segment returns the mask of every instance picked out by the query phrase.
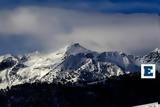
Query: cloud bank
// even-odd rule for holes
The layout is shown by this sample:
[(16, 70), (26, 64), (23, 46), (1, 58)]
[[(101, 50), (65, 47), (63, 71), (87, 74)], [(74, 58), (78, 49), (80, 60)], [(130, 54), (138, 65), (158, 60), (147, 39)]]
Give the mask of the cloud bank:
[[(78, 11), (56, 8), (39, 7), (37, 6), (32, 7), (27, 6), (25, 7), (18, 7), (14, 9), (6, 9), (0, 10), (0, 42), (0, 47), (1, 53), (8, 52), (13, 51), (17, 53), (27, 52), (23, 50), (31, 51), (31, 49), (38, 50), (43, 52), (54, 51), (62, 47), (67, 44), (75, 42), (79, 42), (80, 43), (88, 48), (99, 51), (109, 51), (120, 50), (131, 53), (142, 53), (147, 50), (151, 50), (157, 47), (160, 47), (160, 17), (156, 14), (108, 14)], [(10, 47), (15, 48), (11, 51)]]

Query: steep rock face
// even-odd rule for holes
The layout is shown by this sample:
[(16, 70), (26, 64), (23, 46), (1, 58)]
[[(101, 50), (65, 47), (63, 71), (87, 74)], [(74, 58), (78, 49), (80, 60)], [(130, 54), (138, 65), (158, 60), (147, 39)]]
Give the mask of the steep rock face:
[(128, 55), (122, 52), (104, 52), (100, 53), (86, 49), (79, 44), (77, 42), (76, 44), (72, 44), (65, 47), (55, 52), (47, 54), (35, 53), (25, 55), (21, 56), (16, 56), (8, 55), (0, 56), (0, 88), (5, 88), (6, 86), (10, 86), (19, 84), (28, 83), (41, 82), (45, 82), (52, 83), (52, 82), (65, 84), (68, 83), (74, 83), (78, 84), (80, 82), (85, 82), (87, 83), (101, 81), (111, 77), (112, 76), (117, 76), (132, 72), (139, 72), (140, 70), (140, 64), (143, 63), (149, 63), (153, 62), (157, 64), (159, 64), (159, 53), (158, 49), (153, 51), (147, 55), (141, 58), (140, 57), (136, 57), (132, 55)]
[(0, 71), (11, 68), (12, 67), (16, 64), (17, 59), (14, 57), (10, 55), (7, 55), (0, 57), (1, 62), (0, 60)]
[(155, 49), (147, 54), (148, 55), (143, 56), (140, 61), (142, 63), (155, 64), (156, 64), (157, 71), (160, 71), (160, 49), (157, 48)]
[(146, 55), (144, 56), (142, 60), (147, 63), (159, 63), (160, 61), (160, 49), (157, 48), (155, 49)]
[(135, 57), (131, 55), (128, 55), (122, 52), (103, 52), (105, 53), (101, 53), (98, 58), (99, 58), (98, 60), (100, 61), (113, 63), (122, 68), (123, 71), (127, 72), (127, 71), (131, 72), (135, 72), (140, 70), (139, 67), (139, 65)]

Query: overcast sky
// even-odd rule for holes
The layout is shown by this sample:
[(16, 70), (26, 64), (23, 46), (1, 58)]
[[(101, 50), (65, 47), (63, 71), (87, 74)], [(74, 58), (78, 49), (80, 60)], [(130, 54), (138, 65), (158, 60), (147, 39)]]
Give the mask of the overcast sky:
[(104, 1), (88, 0), (68, 0), (68, 2), (65, 0), (42, 0), (39, 3), (38, 0), (15, 0), (14, 2), (10, 0), (0, 0), (0, 54), (4, 54), (8, 53), (19, 54), (29, 53), (35, 51), (45, 52), (54, 51), (66, 45), (71, 43), (78, 42), (84, 46), (90, 49), (100, 51), (114, 51), (116, 50), (141, 55), (148, 51), (152, 50), (157, 47), (160, 48), (160, 16), (157, 15), (160, 13), (160, 0), (154, 0), (154, 2), (150, 0), (129, 0), (132, 2), (128, 2), (128, 0), (108, 0)]

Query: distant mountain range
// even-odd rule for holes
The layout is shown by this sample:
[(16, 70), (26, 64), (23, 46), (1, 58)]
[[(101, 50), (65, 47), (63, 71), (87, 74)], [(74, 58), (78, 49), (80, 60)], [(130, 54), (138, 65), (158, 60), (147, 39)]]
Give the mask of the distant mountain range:
[(90, 83), (94, 83), (96, 82), (105, 80), (113, 76), (117, 76), (131, 73), (136, 72), (140, 72), (140, 65), (144, 63), (152, 63), (157, 65), (157, 71), (160, 72), (160, 49), (156, 48), (156, 49), (141, 57), (126, 54), (126, 53), (116, 51), (114, 52), (103, 52), (101, 53), (94, 51), (89, 50), (83, 47), (80, 44), (76, 43), (65, 47), (55, 52), (47, 54), (43, 54), (35, 52), (35, 53), (24, 55), (16, 55), (18, 56), (8, 54), (6, 55), (0, 56), (0, 88), (7, 88), (5, 87), (10, 86), (27, 83), (43, 82), (52, 83), (52, 82), (56, 83), (67, 84), (67, 83), (78, 84), (82, 82)]

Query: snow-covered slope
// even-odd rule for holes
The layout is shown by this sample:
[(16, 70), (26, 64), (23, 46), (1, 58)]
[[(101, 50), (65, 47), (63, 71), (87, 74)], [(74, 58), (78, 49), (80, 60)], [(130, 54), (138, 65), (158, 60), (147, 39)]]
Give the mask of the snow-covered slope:
[(141, 63), (147, 63), (152, 64), (156, 64), (157, 70), (160, 71), (160, 49), (157, 48), (155, 49), (146, 55), (141, 58)]
[(134, 72), (139, 72), (140, 70), (140, 65), (141, 63), (152, 62), (158, 63), (160, 61), (157, 58), (159, 54), (156, 50), (147, 55), (142, 58), (138, 58), (133, 56), (134, 55), (128, 55), (122, 52), (104, 52), (100, 53), (86, 49), (79, 44), (75, 43), (67, 46), (55, 52), (47, 54), (34, 53), (21, 56), (17, 56), (9, 55), (0, 56), (0, 88), (5, 88), (6, 86), (10, 86), (14, 85), (21, 84), (28, 82), (30, 83), (37, 82), (45, 82), (52, 83), (52, 82), (65, 84), (68, 83), (73, 83), (77, 84), (83, 82), (87, 82), (87, 83), (99, 81), (104, 80), (112, 76), (117, 76), (125, 74), (123, 73)]

